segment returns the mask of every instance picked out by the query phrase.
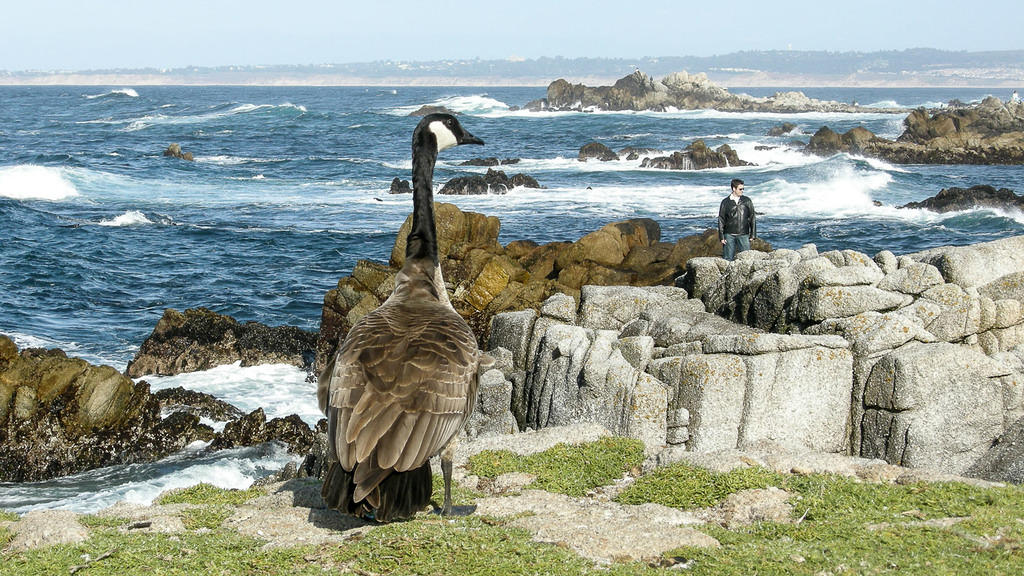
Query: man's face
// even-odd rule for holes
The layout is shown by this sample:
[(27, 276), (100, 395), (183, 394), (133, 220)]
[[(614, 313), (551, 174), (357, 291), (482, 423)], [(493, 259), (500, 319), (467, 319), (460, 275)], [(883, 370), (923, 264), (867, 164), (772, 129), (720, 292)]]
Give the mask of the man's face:
[(733, 193), (737, 195), (738, 196), (742, 196), (744, 192), (745, 187), (741, 184), (733, 188)]

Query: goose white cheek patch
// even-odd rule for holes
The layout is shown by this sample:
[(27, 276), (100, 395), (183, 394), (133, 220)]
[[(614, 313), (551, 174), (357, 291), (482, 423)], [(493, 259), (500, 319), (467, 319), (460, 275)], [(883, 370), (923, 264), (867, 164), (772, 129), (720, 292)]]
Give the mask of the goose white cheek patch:
[(430, 124), (429, 127), (431, 131), (435, 136), (439, 152), (441, 151), (455, 146), (457, 142), (455, 135), (440, 121), (435, 121)]

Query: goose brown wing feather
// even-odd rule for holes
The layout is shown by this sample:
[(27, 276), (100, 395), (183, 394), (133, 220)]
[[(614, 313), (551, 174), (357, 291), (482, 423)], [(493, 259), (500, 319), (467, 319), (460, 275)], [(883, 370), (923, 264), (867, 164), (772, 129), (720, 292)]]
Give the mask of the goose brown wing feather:
[(351, 329), (327, 377), (329, 405), (337, 409), (337, 455), (343, 466), (350, 470), (376, 457), (372, 467), (402, 472), (417, 468), (443, 447), (460, 428), (475, 404), (477, 367), (479, 356), (474, 335), (456, 311), (446, 304), (421, 302), (414, 305), (385, 305), (366, 316)]

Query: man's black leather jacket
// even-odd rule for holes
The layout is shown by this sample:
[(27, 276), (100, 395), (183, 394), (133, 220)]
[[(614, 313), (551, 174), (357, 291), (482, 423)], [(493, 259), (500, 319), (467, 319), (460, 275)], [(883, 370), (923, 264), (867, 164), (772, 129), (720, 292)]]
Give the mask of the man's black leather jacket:
[(746, 196), (741, 196), (738, 203), (733, 201), (731, 194), (721, 202), (718, 220), (718, 235), (721, 240), (725, 234), (748, 234), (752, 240), (756, 237), (756, 225), (754, 208), (750, 199)]

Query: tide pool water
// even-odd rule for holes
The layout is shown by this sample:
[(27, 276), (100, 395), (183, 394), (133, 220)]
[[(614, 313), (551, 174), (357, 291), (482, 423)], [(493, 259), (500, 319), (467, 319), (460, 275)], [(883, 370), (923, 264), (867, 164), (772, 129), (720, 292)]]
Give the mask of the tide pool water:
[[(987, 184), (1024, 192), (1024, 166), (904, 166), (843, 154), (825, 158), (806, 155), (788, 144), (803, 141), (824, 124), (840, 133), (860, 125), (887, 139), (899, 136), (905, 114), (781, 114), (704, 111), (632, 112), (528, 112), (519, 107), (545, 94), (543, 88), (69, 87), (0, 87), (0, 330), (22, 347), (58, 347), (73, 356), (123, 369), (167, 308), (206, 307), (240, 320), (318, 329), (323, 295), (361, 259), (387, 261), (398, 228), (411, 210), (411, 196), (387, 194), (392, 178), (410, 179), (411, 132), (418, 119), (407, 115), (425, 105), (442, 105), (459, 113), (464, 126), (487, 144), (444, 151), (435, 172), (436, 188), (452, 177), (488, 170), (458, 164), (473, 157), (519, 158), (519, 163), (498, 168), (535, 177), (545, 189), (514, 189), (503, 195), (437, 197), (460, 207), (501, 218), (501, 240), (571, 241), (612, 221), (649, 216), (660, 223), (664, 242), (713, 228), (718, 205), (733, 177), (742, 178), (758, 212), (760, 235), (777, 248), (854, 249), (873, 255), (884, 248), (900, 254), (943, 245), (963, 245), (1024, 232), (1021, 213), (981, 210), (944, 214), (896, 208), (934, 195), (944, 188)], [(22, 511), (44, 506), (93, 511), (122, 499), (147, 502), (164, 489), (201, 481), (241, 488), (293, 458), (274, 446), (208, 454), (195, 447), (162, 463), (100, 470), (39, 484), (0, 484), (0, 508)], [(147, 379), (154, 388), (179, 385), (211, 393), (248, 410), (263, 406), (269, 417), (296, 413), (312, 425), (318, 419), (314, 387), (299, 370), (281, 366), (246, 368), (228, 366), (197, 374)], [(712, 147), (728, 144), (753, 166), (694, 171), (643, 169), (638, 161), (578, 162), (578, 150), (591, 141), (619, 150), (628, 147), (680, 150), (699, 138)], [(938, 107), (951, 100), (978, 101), (992, 92), (984, 89), (821, 89), (803, 89), (808, 96), (885, 107)], [(171, 142), (194, 155), (194, 163), (162, 156)], [(767, 131), (785, 121), (797, 125), (789, 134), (770, 138)], [(771, 95), (777, 89), (740, 89), (755, 96)]]

